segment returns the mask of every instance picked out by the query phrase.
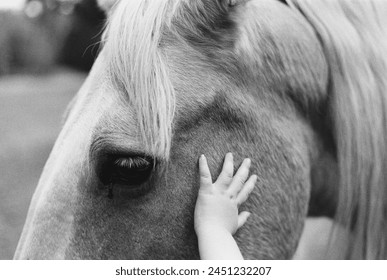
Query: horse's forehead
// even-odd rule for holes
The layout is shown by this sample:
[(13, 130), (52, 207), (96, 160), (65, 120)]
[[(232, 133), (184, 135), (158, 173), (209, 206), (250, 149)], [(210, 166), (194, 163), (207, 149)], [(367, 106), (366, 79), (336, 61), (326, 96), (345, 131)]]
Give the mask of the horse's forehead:
[[(289, 9), (285, 6), (271, 1), (251, 1), (236, 12), (233, 16), (238, 34), (235, 38), (235, 43), (230, 52), (230, 56), (235, 56), (233, 60), (227, 57), (222, 57), (226, 62), (217, 59), (213, 59), (206, 48), (193, 47), (189, 41), (173, 40), (175, 34), (167, 33), (163, 34), (162, 43), (159, 47), (168, 72), (168, 76), (175, 90), (175, 101), (176, 109), (173, 126), (177, 128), (181, 125), (191, 125), (201, 112), (214, 105), (221, 95), (223, 101), (222, 106), (242, 109), (246, 111), (257, 101), (263, 103), (268, 94), (273, 95), (289, 85), (294, 86), (291, 90), (299, 94), (303, 91), (312, 92), (318, 92), (313, 88), (315, 81), (312, 79), (319, 75), (312, 72), (320, 72), (324, 63), (310, 63), (315, 59), (312, 53), (316, 44), (316, 39), (308, 28), (307, 21), (301, 20)], [(107, 62), (105, 55), (105, 50), (103, 50), (95, 67), (98, 74), (92, 81), (95, 90), (89, 90), (88, 95), (100, 93), (106, 97), (102, 101), (101, 107), (107, 107), (107, 98), (114, 101), (109, 103), (111, 108), (102, 112), (104, 120), (103, 125), (109, 124), (113, 127), (117, 128), (121, 122), (126, 130), (138, 133), (135, 109), (125, 100), (127, 93), (122, 89), (112, 87), (114, 77), (107, 73), (104, 66)], [(258, 99), (244, 93), (250, 87), (234, 81), (246, 79), (252, 75), (256, 75), (261, 78), (258, 82), (252, 78), (255, 93), (259, 95)], [(229, 70), (216, 65), (223, 63), (227, 66), (228, 61), (237, 62), (243, 71), (224, 73)], [(306, 87), (302, 91), (298, 90), (298, 86)], [(253, 67), (247, 63), (256, 63)], [(314, 68), (306, 71), (313, 64)], [(323, 76), (321, 80), (327, 80)]]
[[(231, 49), (219, 51), (231, 55), (213, 58), (209, 48), (198, 49), (191, 46), (189, 41), (181, 44), (168, 40), (172, 44), (165, 48), (164, 53), (167, 58), (171, 79), (177, 93), (176, 98), (178, 108), (186, 113), (198, 111), (204, 107), (211, 105), (216, 97), (223, 93), (225, 97), (231, 99), (223, 105), (230, 104), (234, 106), (247, 106), (241, 100), (251, 96), (240, 94), (244, 91), (253, 89), (260, 96), (261, 102), (264, 97), (261, 92), (279, 93), (286, 92), (295, 93), (300, 100), (308, 102), (318, 102), (325, 99), (328, 79), (328, 66), (321, 46), (313, 29), (307, 21), (288, 7), (275, 1), (251, 1), (242, 7), (232, 17), (236, 24), (236, 34), (234, 43)], [(231, 63), (239, 64), (235, 68), (229, 67)]]
[[(304, 92), (318, 92), (317, 88), (325, 88), (315, 84), (327, 82), (327, 78), (320, 74), (325, 72), (322, 53), (314, 52), (314, 48), (319, 47), (316, 39), (305, 20), (301, 20), (286, 6), (275, 2), (267, 1), (251, 1), (242, 7), (232, 16), (237, 26), (237, 34), (233, 48), (230, 54), (236, 57), (235, 62), (241, 64), (239, 68), (245, 71), (225, 73), (219, 70), (219, 64), (226, 63), (233, 60), (224, 56), (224, 61), (214, 60), (208, 55), (208, 49), (204, 48), (202, 50), (192, 47), (191, 42), (181, 42), (182, 37), (175, 41), (171, 38), (167, 38), (171, 33), (165, 33), (161, 45), (163, 57), (167, 65), (168, 75), (176, 92), (175, 101), (176, 108), (175, 121), (192, 120), (193, 115), (200, 113), (205, 108), (211, 106), (217, 96), (222, 95), (230, 100), (221, 104), (237, 107), (246, 107), (246, 103), (242, 102), (248, 95), (241, 94), (245, 89), (234, 81), (239, 79), (243, 80), (248, 76), (255, 75), (260, 77), (255, 89), (257, 93), (268, 92), (275, 92), (290, 86), (292, 91), (298, 94)], [(134, 114), (133, 109), (121, 98), (114, 98), (125, 115)], [(114, 89), (107, 94), (117, 97), (125, 95), (124, 91)], [(112, 76), (106, 75), (109, 79), (97, 78), (94, 83), (107, 83)], [(104, 66), (107, 62), (103, 60), (99, 67), (99, 71), (104, 72)], [(315, 79), (320, 75), (322, 79)]]

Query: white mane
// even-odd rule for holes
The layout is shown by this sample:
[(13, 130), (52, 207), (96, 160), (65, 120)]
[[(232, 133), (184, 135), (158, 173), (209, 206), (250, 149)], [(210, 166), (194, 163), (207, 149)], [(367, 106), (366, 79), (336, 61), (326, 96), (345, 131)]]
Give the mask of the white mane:
[(168, 159), (171, 144), (172, 132), (172, 123), (175, 107), (175, 97), (173, 87), (169, 79), (160, 44), (169, 10), (171, 1), (166, 0), (154, 1), (138, 1), (129, 0), (121, 1), (113, 12), (107, 27), (105, 48), (107, 52), (108, 70), (117, 87), (125, 92), (131, 105), (135, 112), (139, 126), (141, 140), (147, 150), (160, 157)]

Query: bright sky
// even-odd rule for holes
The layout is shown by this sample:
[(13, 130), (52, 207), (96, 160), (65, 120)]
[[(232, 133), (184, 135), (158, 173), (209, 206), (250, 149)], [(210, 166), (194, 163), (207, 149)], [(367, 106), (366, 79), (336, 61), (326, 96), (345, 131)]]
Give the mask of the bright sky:
[(0, 9), (20, 9), (23, 5), (25, 1), (26, 0), (0, 0)]

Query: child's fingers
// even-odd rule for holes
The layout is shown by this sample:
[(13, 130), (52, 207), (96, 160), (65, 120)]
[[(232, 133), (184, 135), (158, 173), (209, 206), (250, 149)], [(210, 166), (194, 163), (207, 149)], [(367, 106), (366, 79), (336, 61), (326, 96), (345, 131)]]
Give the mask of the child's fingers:
[(200, 182), (200, 187), (203, 188), (207, 188), (211, 186), (212, 184), (212, 180), (211, 175), (207, 162), (206, 157), (203, 155), (201, 155), (199, 159), (199, 164)]
[(251, 214), (251, 213), (244, 211), (242, 212), (238, 215), (238, 224), (237, 229), (241, 228), (246, 222), (248, 218)]
[(248, 180), (243, 186), (243, 187), (236, 197), (236, 201), (238, 206), (245, 202), (254, 188), (257, 181), (257, 177), (256, 175), (252, 175)]
[(249, 169), (251, 164), (251, 160), (247, 158), (242, 163), (235, 175), (228, 189), (228, 192), (230, 196), (235, 197), (237, 196), (238, 192), (242, 189), (243, 185), (247, 179), (249, 174)]
[(222, 170), (217, 180), (216, 179), (216, 184), (220, 185), (221, 186), (226, 189), (229, 186), (233, 179), (233, 173), (234, 169), (233, 162), (233, 157), (232, 153), (227, 153), (224, 161)]

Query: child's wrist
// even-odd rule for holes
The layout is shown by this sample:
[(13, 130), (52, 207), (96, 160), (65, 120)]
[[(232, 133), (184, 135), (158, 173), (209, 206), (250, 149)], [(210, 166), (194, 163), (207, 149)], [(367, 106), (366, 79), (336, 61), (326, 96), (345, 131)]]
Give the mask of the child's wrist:
[(198, 237), (203, 236), (210, 236), (227, 235), (225, 234), (233, 236), (232, 235), (232, 233), (224, 227), (217, 225), (201, 225), (197, 227), (196, 226), (195, 230)]
[(215, 226), (211, 225), (200, 228), (197, 229), (197, 235), (200, 255), (201, 259), (210, 260), (219, 260), (244, 259), (237, 245), (235, 240), (230, 231), (226, 228), (222, 226)]

